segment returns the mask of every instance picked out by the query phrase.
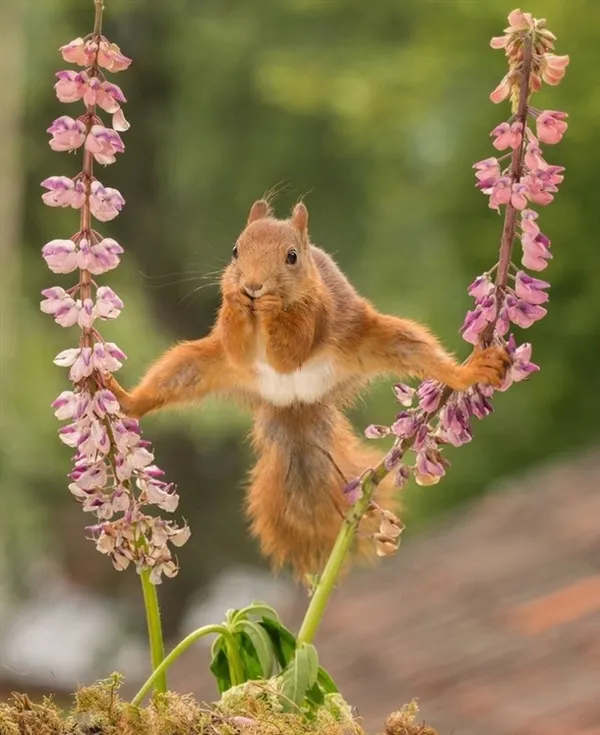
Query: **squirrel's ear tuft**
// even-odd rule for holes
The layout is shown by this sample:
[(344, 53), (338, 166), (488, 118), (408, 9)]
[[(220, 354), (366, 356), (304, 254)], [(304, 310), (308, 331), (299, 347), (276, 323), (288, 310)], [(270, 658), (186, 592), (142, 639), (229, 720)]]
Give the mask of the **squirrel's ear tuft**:
[(294, 228), (304, 237), (307, 237), (308, 214), (307, 207), (301, 202), (295, 206), (292, 214), (291, 223)]
[(271, 215), (271, 209), (269, 204), (266, 200), (262, 200), (262, 199), (255, 202), (252, 206), (249, 213), (247, 221), (247, 225), (257, 220), (266, 218)]

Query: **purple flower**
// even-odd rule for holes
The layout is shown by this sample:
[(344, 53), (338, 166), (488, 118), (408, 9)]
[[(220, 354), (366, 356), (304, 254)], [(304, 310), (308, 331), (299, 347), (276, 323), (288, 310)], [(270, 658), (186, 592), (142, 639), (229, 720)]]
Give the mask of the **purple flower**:
[(114, 163), (116, 159), (116, 153), (123, 153), (125, 146), (119, 134), (115, 130), (99, 125), (93, 125), (85, 139), (85, 148), (93, 154), (96, 161), (101, 164), (105, 165)]
[(446, 405), (440, 414), (440, 419), (441, 435), (444, 440), (452, 444), (453, 446), (458, 447), (470, 441), (473, 437), (472, 431), (468, 421), (468, 416), (457, 403), (453, 402)]
[(410, 407), (413, 402), (415, 393), (415, 389), (402, 383), (398, 383), (393, 386), (394, 393), (398, 402), (402, 405), (406, 407)]
[(46, 205), (53, 207), (70, 207), (78, 209), (82, 207), (85, 197), (85, 190), (82, 180), (75, 181), (65, 176), (51, 176), (42, 181), (41, 185), (49, 190), (42, 195), (42, 199)]
[(104, 222), (112, 220), (118, 215), (125, 203), (124, 199), (118, 190), (109, 187), (105, 187), (98, 181), (94, 181), (91, 186), (90, 203), (91, 214), (100, 221)]
[(395, 446), (384, 456), (384, 463), (385, 469), (389, 472), (397, 466), (400, 462), (402, 458), (402, 452), (399, 447)]
[(541, 306), (521, 300), (514, 299), (515, 303), (507, 306), (509, 319), (515, 324), (523, 328), (528, 328), (534, 323), (542, 318), (546, 315), (547, 310)]
[(444, 475), (446, 467), (449, 463), (442, 456), (438, 450), (429, 449), (417, 453), (416, 462), (414, 470), (415, 480), (418, 485), (427, 486), (437, 484)]
[(440, 401), (442, 393), (442, 386), (435, 381), (430, 380), (426, 380), (418, 387), (419, 407), (428, 414), (436, 410)]
[(398, 469), (396, 473), (394, 478), (394, 482), (395, 486), (399, 489), (403, 489), (406, 485), (409, 479), (410, 475), (410, 471), (409, 467), (405, 465), (401, 465)]
[(417, 420), (413, 412), (403, 411), (398, 414), (394, 423), (392, 424), (391, 429), (392, 433), (398, 437), (403, 438), (408, 438), (414, 435), (418, 426)]
[(61, 116), (54, 121), (47, 131), (52, 137), (49, 143), (53, 151), (68, 151), (76, 149), (83, 145), (85, 138), (85, 125), (79, 120), (75, 120), (68, 116)]
[(484, 273), (483, 275), (478, 276), (468, 288), (468, 294), (478, 300), (483, 298), (492, 294), (495, 288), (493, 283), (488, 273)]
[(103, 319), (114, 319), (119, 315), (124, 305), (122, 301), (110, 287), (102, 286), (97, 289), (96, 294), (96, 298), (97, 298), (95, 307), (97, 315)]
[(388, 436), (390, 432), (390, 428), (385, 426), (372, 424), (365, 429), (364, 433), (366, 438), (373, 439), (379, 439)]
[(349, 503), (353, 505), (362, 497), (362, 492), (361, 481), (357, 478), (352, 479), (343, 490), (344, 495)]
[(551, 287), (548, 282), (535, 278), (527, 274), (522, 271), (518, 271), (515, 277), (515, 293), (518, 298), (531, 304), (538, 305), (544, 303), (549, 299), (548, 294), (543, 290)]
[(65, 240), (57, 239), (49, 242), (42, 248), (42, 254), (48, 266), (53, 273), (64, 274), (74, 271), (78, 266), (78, 257), (75, 243), (71, 240)]

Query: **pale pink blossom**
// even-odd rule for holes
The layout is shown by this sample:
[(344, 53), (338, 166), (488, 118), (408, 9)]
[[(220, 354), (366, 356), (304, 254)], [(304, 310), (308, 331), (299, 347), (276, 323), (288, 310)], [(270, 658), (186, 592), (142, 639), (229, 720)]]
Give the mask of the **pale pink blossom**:
[(116, 131), (122, 132), (127, 131), (130, 127), (130, 123), (126, 119), (123, 112), (122, 108), (120, 108), (112, 115), (112, 128)]
[(530, 143), (527, 146), (524, 160), (527, 167), (532, 170), (543, 169), (547, 168), (548, 166), (542, 155), (541, 149), (538, 144)]
[(82, 394), (79, 394), (72, 391), (63, 391), (50, 406), (55, 409), (55, 415), (58, 420), (72, 419), (81, 400)]
[(96, 161), (101, 164), (106, 165), (114, 163), (116, 159), (115, 154), (124, 152), (124, 145), (122, 139), (116, 131), (101, 125), (93, 125), (90, 130), (89, 134), (85, 137), (85, 148), (93, 154)]
[(477, 277), (469, 287), (468, 292), (469, 295), (476, 299), (481, 299), (491, 294), (495, 290), (494, 284), (488, 273), (484, 273), (483, 275)]
[(94, 303), (91, 298), (87, 298), (82, 301), (77, 301), (78, 312), (77, 323), (82, 328), (90, 328), (94, 321), (95, 316), (94, 307)]
[(483, 181), (490, 180), (492, 182), (501, 177), (501, 171), (499, 162), (496, 157), (490, 157), (474, 164), (473, 166), (476, 170), (475, 175), (479, 182)]
[(100, 66), (112, 72), (117, 72), (122, 71), (128, 68), (132, 60), (124, 55), (116, 44), (107, 42), (103, 37), (100, 42), (98, 54), (98, 62)]
[(519, 9), (515, 9), (508, 14), (509, 27), (505, 29), (505, 33), (513, 33), (533, 29), (534, 25), (533, 17), (531, 13), (524, 12)]
[(78, 101), (82, 99), (86, 90), (87, 76), (84, 72), (77, 72), (70, 70), (64, 70), (55, 73), (59, 81), (54, 85), (57, 97), (60, 102), (66, 103), (70, 103)]
[(79, 250), (77, 256), (77, 264), (80, 269), (87, 270), (92, 274), (97, 275), (110, 271), (119, 265), (120, 260), (119, 256), (123, 251), (120, 245), (111, 238), (106, 238), (99, 242), (91, 245), (87, 239), (82, 238), (79, 243)]
[(109, 187), (105, 187), (97, 180), (92, 182), (90, 196), (90, 208), (93, 216), (98, 220), (104, 222), (112, 220), (118, 215), (125, 203), (124, 199), (118, 190)]
[(56, 239), (49, 242), (42, 248), (42, 254), (49, 268), (53, 273), (62, 274), (70, 273), (78, 267), (78, 256), (76, 244), (71, 240)]
[(515, 276), (515, 293), (518, 298), (531, 304), (538, 305), (547, 302), (549, 297), (545, 290), (550, 287), (550, 283), (533, 277), (522, 271), (518, 271)]
[(528, 233), (524, 233), (521, 239), (523, 254), (521, 262), (527, 268), (531, 270), (538, 271), (544, 270), (547, 266), (547, 261), (553, 258), (549, 249), (550, 241), (541, 233), (535, 236), (533, 236)]
[(515, 324), (523, 328), (529, 328), (534, 323), (544, 317), (548, 313), (546, 309), (539, 305), (524, 301), (513, 297), (509, 294), (506, 298), (507, 307), (509, 319)]
[(122, 361), (126, 359), (126, 355), (119, 349), (115, 343), (109, 342), (96, 342), (93, 349), (93, 362), (94, 368), (100, 372), (114, 372), (122, 366)]
[(111, 114), (117, 112), (120, 108), (120, 103), (127, 101), (119, 86), (107, 81), (101, 81), (97, 76), (92, 76), (85, 81), (83, 92), (83, 100), (86, 106), (90, 107), (97, 104), (101, 109)]
[(568, 117), (567, 113), (559, 111), (545, 110), (536, 118), (536, 129), (539, 140), (544, 143), (549, 144), (557, 144), (562, 138), (567, 129), (568, 125), (564, 120)]
[(50, 147), (55, 151), (69, 151), (74, 150), (82, 146), (86, 138), (85, 133), (86, 129), (84, 124), (80, 120), (76, 120), (68, 116), (61, 116), (54, 121), (47, 131), (52, 137), (49, 142)]
[(105, 418), (106, 414), (113, 415), (118, 415), (120, 411), (119, 403), (113, 393), (107, 389), (100, 389), (94, 394), (93, 403), (93, 409), (95, 414), (100, 418)]
[(89, 41), (85, 42), (80, 36), (68, 44), (64, 45), (59, 49), (65, 61), (83, 66), (90, 66), (94, 61), (97, 45)]
[(114, 319), (119, 315), (124, 305), (122, 301), (110, 287), (102, 286), (97, 289), (96, 296), (96, 304), (95, 306), (97, 315), (103, 319)]
[(512, 189), (511, 200), (510, 200), (513, 207), (518, 210), (524, 210), (527, 206), (527, 200), (528, 188), (526, 184), (517, 182), (513, 184)]
[(495, 89), (490, 94), (490, 99), (493, 103), (497, 104), (507, 99), (511, 91), (511, 80), (509, 75), (506, 75), (501, 81)]
[(495, 138), (492, 145), (498, 150), (504, 150), (507, 148), (515, 149), (521, 145), (522, 139), (522, 123), (516, 122), (510, 125), (505, 121), (494, 128), (490, 135)]
[(42, 195), (42, 199), (46, 205), (53, 207), (70, 207), (78, 209), (82, 206), (85, 198), (85, 190), (83, 182), (80, 180), (75, 181), (65, 176), (51, 176), (42, 181), (41, 185), (49, 190)]
[(508, 204), (512, 195), (512, 183), (510, 177), (504, 176), (497, 180), (492, 187), (489, 205), (490, 208), (498, 210), (500, 205)]
[(570, 59), (568, 55), (559, 56), (551, 53), (544, 53), (542, 62), (541, 73), (543, 81), (552, 86), (559, 84), (565, 74), (567, 65), (569, 64)]

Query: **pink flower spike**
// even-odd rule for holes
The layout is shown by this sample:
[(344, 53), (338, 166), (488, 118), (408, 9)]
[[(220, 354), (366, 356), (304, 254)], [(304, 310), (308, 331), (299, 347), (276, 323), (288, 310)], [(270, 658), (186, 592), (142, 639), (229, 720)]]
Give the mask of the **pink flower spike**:
[(98, 62), (100, 66), (112, 72), (117, 72), (122, 71), (128, 68), (132, 61), (131, 59), (123, 55), (119, 47), (115, 43), (109, 43), (104, 37), (100, 43), (98, 54)]
[(71, 240), (65, 240), (57, 239), (49, 242), (42, 248), (42, 255), (51, 271), (58, 274), (64, 274), (72, 272), (77, 268), (78, 260), (78, 256), (75, 243)]
[(568, 125), (564, 120), (567, 116), (567, 113), (558, 111), (544, 110), (536, 119), (536, 129), (539, 140), (544, 143), (549, 144), (557, 144), (562, 138), (567, 129)]
[(96, 161), (101, 164), (106, 165), (116, 162), (115, 154), (124, 152), (124, 145), (122, 140), (117, 132), (109, 128), (99, 125), (93, 125), (89, 133), (85, 139), (85, 148), (93, 154)]
[(49, 144), (53, 151), (69, 151), (77, 149), (84, 143), (85, 137), (85, 125), (80, 121), (67, 116), (61, 116), (54, 121), (47, 131), (52, 137)]

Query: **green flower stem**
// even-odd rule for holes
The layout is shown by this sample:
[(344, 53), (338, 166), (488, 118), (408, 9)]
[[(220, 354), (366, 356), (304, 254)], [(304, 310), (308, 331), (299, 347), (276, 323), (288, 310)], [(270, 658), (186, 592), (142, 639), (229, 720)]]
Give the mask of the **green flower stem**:
[[(144, 603), (146, 614), (152, 666), (155, 672), (165, 657), (161, 622), (157, 591), (155, 586), (150, 580), (150, 571), (146, 570), (140, 574)], [(155, 682), (155, 691), (163, 693), (167, 691), (167, 682), (166, 675), (163, 670), (161, 674), (153, 679)]]
[(330, 597), (347, 554), (354, 539), (361, 519), (368, 508), (375, 489), (388, 473), (383, 459), (377, 466), (364, 477), (361, 483), (362, 496), (353, 506), (344, 520), (330, 556), (316, 586), (297, 638), (298, 644), (307, 643), (312, 643)]
[(131, 702), (138, 707), (158, 679), (164, 676), (166, 671), (179, 657), (184, 652), (197, 640), (209, 634), (221, 634), (225, 640), (230, 670), (232, 685), (243, 683), (244, 679), (244, 673), (236, 642), (231, 632), (226, 626), (220, 624), (204, 626), (192, 632), (177, 645), (156, 667), (152, 674), (138, 692)]

